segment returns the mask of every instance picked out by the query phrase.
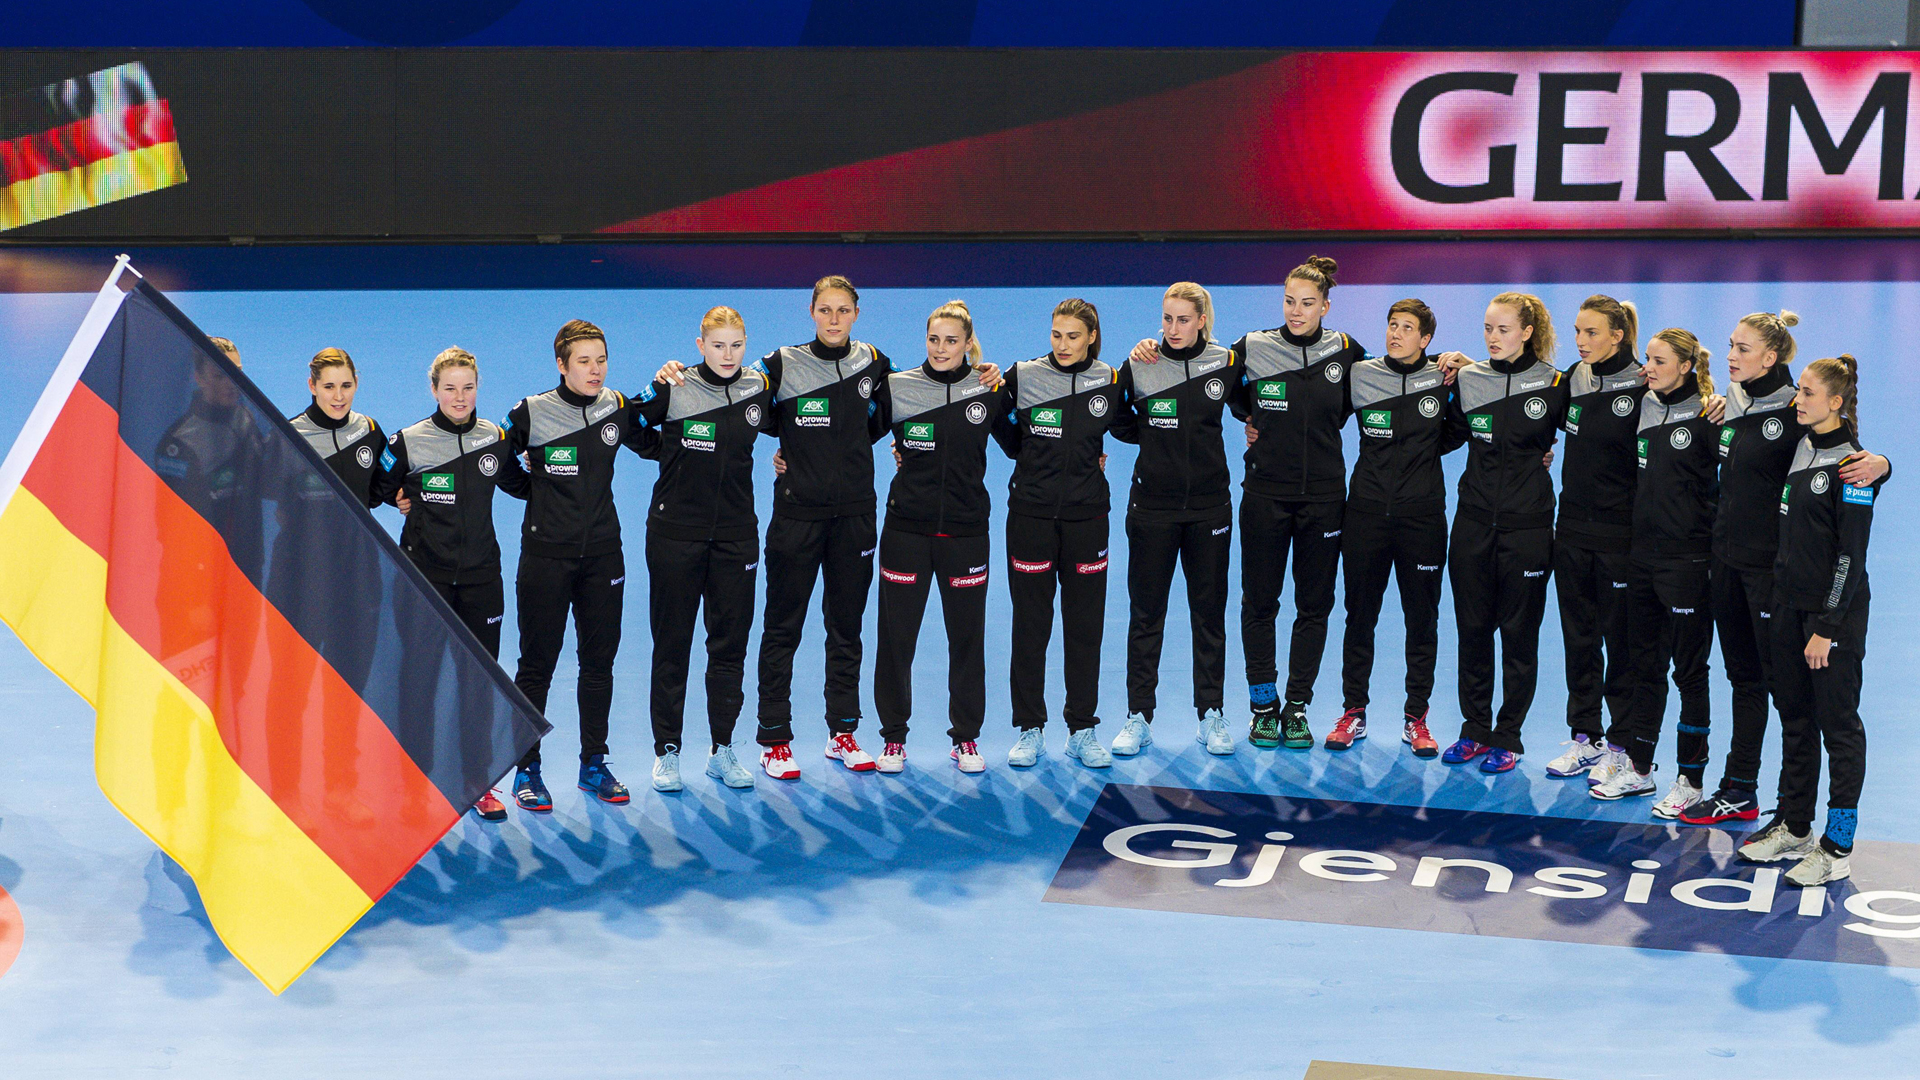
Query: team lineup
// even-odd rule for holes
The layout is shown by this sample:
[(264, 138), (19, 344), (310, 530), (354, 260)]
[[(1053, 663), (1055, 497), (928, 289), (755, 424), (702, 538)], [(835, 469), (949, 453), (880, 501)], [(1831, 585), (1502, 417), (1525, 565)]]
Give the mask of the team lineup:
[[(1846, 877), (1866, 760), (1860, 702), (1869, 597), (1865, 559), (1874, 501), (1892, 466), (1859, 441), (1854, 358), (1814, 359), (1794, 375), (1793, 313), (1753, 313), (1730, 330), (1726, 395), (1715, 394), (1707, 350), (1693, 331), (1664, 328), (1642, 342), (1633, 305), (1593, 295), (1572, 320), (1578, 362), (1557, 369), (1554, 321), (1537, 296), (1503, 291), (1486, 307), (1483, 359), (1433, 352), (1434, 313), (1417, 298), (1390, 305), (1382, 357), (1326, 326), (1338, 266), (1315, 256), (1286, 278), (1284, 325), (1221, 343), (1208, 290), (1186, 281), (1165, 291), (1160, 334), (1109, 365), (1094, 305), (1070, 298), (1053, 309), (1048, 353), (1003, 369), (984, 360), (967, 305), (949, 301), (928, 316), (924, 363), (903, 367), (853, 335), (859, 293), (845, 278), (825, 277), (812, 290), (813, 340), (750, 360), (739, 313), (716, 306), (700, 320), (696, 365), (668, 363), (632, 398), (607, 387), (608, 343), (595, 325), (575, 319), (554, 337), (559, 385), (516, 403), (499, 425), (478, 417), (479, 362), (453, 347), (431, 362), (432, 415), (392, 434), (352, 408), (358, 373), (345, 351), (322, 349), (308, 367), (313, 403), (291, 423), (364, 504), (399, 507), (403, 551), (496, 660), (507, 596), (491, 510), (495, 487), (526, 503), (514, 590), (520, 642), (515, 684), (543, 712), (570, 615), (577, 635), (581, 788), (610, 804), (630, 801), (609, 767), (608, 722), (628, 572), (612, 481), (621, 447), (659, 463), (646, 520), (655, 790), (682, 790), (681, 740), (696, 621), (706, 622), (707, 777), (743, 790), (756, 781), (734, 750), (760, 566), (768, 578), (757, 671), (759, 767), (772, 778), (795, 781), (792, 664), (817, 584), (826, 634), (825, 756), (856, 772), (904, 772), (913, 706), (912, 664), (930, 593), (937, 589), (946, 631), (950, 760), (963, 773), (983, 772), (991, 500), (985, 481), (989, 441), (1012, 459), (1003, 557), (1013, 611), (1009, 689), (1017, 737), (1007, 764), (1033, 768), (1045, 755), (1045, 663), (1058, 605), (1064, 651), (1066, 755), (1096, 770), (1153, 745), (1164, 627), (1175, 570), (1183, 574), (1190, 610), (1196, 739), (1212, 755), (1236, 752), (1225, 699), (1229, 573), (1236, 524), (1222, 412), (1246, 423), (1245, 475), (1239, 504), (1241, 633), (1249, 691), (1247, 741), (1255, 747), (1344, 751), (1366, 736), (1375, 629), (1391, 578), (1407, 624), (1402, 739), (1411, 755), (1497, 775), (1515, 768), (1535, 687), (1539, 633), (1552, 580), (1565, 642), (1570, 740), (1545, 769), (1606, 801), (1652, 795), (1670, 678), (1680, 695), (1673, 780), (1651, 813), (1696, 825), (1756, 819), (1770, 699), (1779, 715), (1782, 761), (1774, 820), (1739, 848), (1750, 861), (1795, 863), (1786, 880), (1804, 886)], [(1137, 446), (1123, 525), (1127, 559), (1126, 720), (1104, 744), (1097, 714), (1110, 544), (1107, 438)], [(1443, 576), (1451, 584), (1457, 629), (1460, 729), (1445, 750), (1429, 728)], [(1343, 574), (1342, 712), (1321, 740), (1309, 719), (1339, 576)], [(1731, 745), (1717, 789), (1708, 790), (1708, 658), (1716, 632), (1733, 692)], [(878, 566), (873, 681), (881, 753), (860, 747), (862, 626)], [(518, 763), (511, 799), (526, 812), (552, 810), (537, 745)], [(762, 547), (753, 478), (759, 437), (775, 438), (773, 512)], [(897, 467), (878, 514), (873, 445), (889, 439)], [(1283, 680), (1276, 632), (1290, 566), (1295, 611)], [(1467, 448), (1450, 523), (1442, 457)], [(1823, 832), (1813, 831), (1823, 756), (1830, 786)], [(1341, 434), (1356, 419), (1360, 451), (1349, 472)], [(490, 792), (473, 809), (496, 822), (507, 810)]]

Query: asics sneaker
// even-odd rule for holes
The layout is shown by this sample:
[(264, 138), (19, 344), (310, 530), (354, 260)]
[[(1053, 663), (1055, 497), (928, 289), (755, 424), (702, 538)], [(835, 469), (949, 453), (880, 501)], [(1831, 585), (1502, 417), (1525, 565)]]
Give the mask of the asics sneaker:
[(903, 743), (887, 742), (884, 746), (882, 755), (877, 759), (876, 767), (879, 772), (896, 774), (903, 772), (906, 762), (906, 751)]
[(656, 757), (651, 776), (652, 787), (658, 792), (677, 792), (683, 789), (680, 768), (680, 756), (678, 750), (669, 750)]
[(1218, 756), (1228, 756), (1234, 754), (1235, 746), (1221, 710), (1210, 708), (1203, 712), (1197, 730), (1196, 739), (1205, 746), (1208, 753)]
[(1072, 733), (1065, 748), (1067, 756), (1080, 760), (1083, 765), (1089, 768), (1106, 768), (1112, 765), (1112, 757), (1107, 748), (1101, 745), (1093, 728), (1086, 728)]
[(1306, 714), (1306, 704), (1302, 702), (1288, 702), (1281, 714), (1281, 744), (1288, 749), (1312, 749), (1314, 740)]
[(1609, 801), (1655, 794), (1656, 788), (1650, 772), (1642, 774), (1629, 762), (1626, 766), (1612, 771), (1605, 781), (1590, 788), (1589, 795), (1596, 800)]
[(507, 817), (507, 812), (494, 789), (490, 789), (479, 797), (473, 808), (474, 812), (483, 820), (491, 822), (504, 821)]
[(1152, 744), (1151, 728), (1148, 721), (1139, 713), (1131, 713), (1113, 742), (1111, 752), (1114, 756), (1125, 757), (1135, 756)]
[(630, 802), (629, 792), (625, 785), (618, 781), (607, 767), (605, 754), (595, 754), (582, 761), (578, 782), (580, 788), (593, 794), (603, 802), (617, 805)]
[(762, 768), (770, 777), (781, 780), (797, 780), (800, 776), (800, 769), (792, 754), (790, 744), (785, 742), (780, 742), (764, 748), (760, 761)]
[(1588, 735), (1581, 733), (1562, 745), (1568, 748), (1546, 765), (1546, 775), (1552, 778), (1569, 778), (1587, 773), (1605, 758), (1607, 752), (1604, 740), (1597, 742), (1591, 741)]
[(1023, 728), (1008, 756), (1008, 765), (1017, 768), (1032, 768), (1044, 753), (1044, 739), (1043, 728)]
[(749, 771), (740, 763), (731, 746), (723, 745), (714, 748), (709, 757), (705, 771), (708, 777), (720, 780), (728, 787), (738, 789), (753, 788), (755, 783)]
[(1494, 748), (1468, 738), (1462, 737), (1446, 749), (1441, 759), (1445, 764), (1462, 764), (1490, 751)]
[(949, 755), (960, 772), (971, 774), (984, 773), (986, 766), (975, 741), (969, 740), (955, 744)]
[(1754, 862), (1776, 862), (1803, 859), (1818, 846), (1818, 841), (1810, 827), (1805, 835), (1795, 835), (1786, 821), (1776, 818), (1772, 823), (1741, 845), (1737, 852), (1740, 858)]
[(1618, 771), (1632, 769), (1631, 756), (1621, 747), (1608, 742), (1604, 756), (1590, 768), (1587, 774), (1587, 781), (1590, 786), (1597, 786), (1606, 782)]
[(1430, 759), (1438, 755), (1439, 751), (1437, 742), (1430, 733), (1427, 722), (1427, 713), (1424, 709), (1420, 716), (1406, 715), (1403, 720), (1403, 743), (1409, 745), (1417, 758)]
[(1702, 791), (1692, 780), (1683, 775), (1677, 778), (1664, 796), (1656, 802), (1650, 811), (1654, 817), (1669, 820), (1677, 819), (1687, 809), (1699, 803), (1702, 798)]
[(1269, 749), (1278, 747), (1281, 742), (1279, 708), (1273, 704), (1253, 707), (1250, 724), (1248, 742), (1258, 748)]
[(1512, 771), (1520, 760), (1520, 755), (1501, 748), (1490, 747), (1481, 762), (1480, 769), (1483, 773), (1496, 774)]
[(834, 734), (825, 749), (824, 754), (826, 758), (841, 761), (847, 769), (857, 772), (873, 771), (876, 766), (873, 758), (860, 748), (852, 732)]
[(1724, 787), (1710, 798), (1704, 799), (1685, 809), (1679, 814), (1679, 820), (1686, 824), (1703, 825), (1717, 824), (1729, 821), (1751, 821), (1757, 819), (1759, 810), (1754, 791), (1738, 788)]
[(540, 813), (552, 812), (553, 804), (550, 794), (542, 779), (538, 764), (517, 770), (513, 793), (516, 804), (525, 811)]
[(1824, 845), (1816, 842), (1812, 850), (1783, 876), (1790, 885), (1805, 888), (1850, 877), (1850, 856), (1833, 852)]
[(1367, 737), (1365, 707), (1358, 707), (1346, 710), (1324, 742), (1325, 749), (1343, 752), (1350, 748), (1355, 741)]

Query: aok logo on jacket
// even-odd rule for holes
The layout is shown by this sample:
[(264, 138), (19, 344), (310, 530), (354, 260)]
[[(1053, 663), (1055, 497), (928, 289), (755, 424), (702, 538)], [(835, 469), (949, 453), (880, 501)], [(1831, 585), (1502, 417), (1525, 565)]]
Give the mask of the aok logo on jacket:
[(1148, 401), (1148, 421), (1150, 426), (1158, 428), (1175, 429), (1179, 427), (1178, 414), (1178, 400), (1174, 398), (1155, 398)]
[(822, 427), (830, 425), (830, 397), (799, 397), (796, 406), (796, 423), (802, 427)]
[(571, 446), (546, 446), (542, 448), (542, 457), (547, 474), (555, 476), (573, 476), (578, 474), (578, 448)]
[(1469, 416), (1470, 429), (1474, 436), (1485, 441), (1491, 441), (1493, 428), (1493, 419), (1491, 413), (1476, 413)]
[(904, 428), (904, 444), (907, 448), (919, 450), (935, 450), (935, 426), (933, 422), (908, 422)]
[(1059, 438), (1063, 436), (1064, 410), (1059, 408), (1043, 408), (1035, 407), (1030, 414), (1030, 429), (1033, 435), (1048, 437)]
[(436, 503), (451, 504), (456, 501), (455, 490), (455, 479), (453, 473), (426, 473), (421, 476), (421, 497), (423, 501)]
[(689, 420), (683, 422), (682, 437), (681, 441), (683, 446), (689, 449), (712, 452), (716, 449), (717, 425), (715, 421), (697, 421)]
[(1257, 383), (1255, 398), (1258, 407), (1272, 411), (1286, 411), (1288, 407), (1285, 382), (1280, 380), (1265, 380)]
[(1368, 409), (1361, 412), (1361, 431), (1367, 436), (1390, 438), (1393, 434), (1392, 410)]

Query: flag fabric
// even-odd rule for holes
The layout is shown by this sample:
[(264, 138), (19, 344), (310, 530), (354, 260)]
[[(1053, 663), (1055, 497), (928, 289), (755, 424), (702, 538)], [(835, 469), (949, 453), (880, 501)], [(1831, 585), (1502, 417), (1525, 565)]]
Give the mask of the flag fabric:
[(0, 616), (38, 658), (96, 708), (96, 773), (105, 796), (194, 878), (212, 925), (235, 956), (278, 994), (354, 924), (549, 727), (351, 493), (252, 384), (164, 296), (143, 281), (121, 289), (123, 260), (99, 295), (0, 471)]
[(159, 97), (143, 64), (131, 63), (0, 99), (0, 231), (187, 182), (168, 102)]

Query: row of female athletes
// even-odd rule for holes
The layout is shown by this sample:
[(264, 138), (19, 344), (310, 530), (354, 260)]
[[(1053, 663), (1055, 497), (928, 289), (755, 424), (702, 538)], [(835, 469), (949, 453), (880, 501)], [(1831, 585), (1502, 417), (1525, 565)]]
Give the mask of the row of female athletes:
[[(748, 362), (743, 320), (724, 306), (702, 318), (694, 367), (669, 362), (635, 398), (608, 389), (605, 335), (577, 319), (555, 336), (559, 386), (519, 402), (500, 426), (476, 418), (478, 362), (457, 348), (433, 361), (434, 415), (389, 437), (351, 408), (356, 374), (344, 351), (323, 350), (309, 370), (314, 404), (293, 422), (351, 486), (408, 514), (401, 545), (496, 656), (504, 592), (490, 517), (493, 487), (528, 501), (517, 580), (521, 689), (542, 710), (570, 611), (579, 637), (580, 787), (611, 804), (630, 798), (607, 764), (607, 718), (626, 571), (610, 480), (621, 445), (661, 464), (647, 516), (655, 789), (680, 791), (682, 714), (695, 619), (707, 623), (708, 775), (734, 788), (755, 783), (732, 749), (761, 547), (753, 495), (755, 439), (776, 436), (774, 516), (764, 536), (768, 589), (759, 665), (759, 764), (774, 779), (796, 780), (790, 697), (792, 659), (817, 580), (827, 629), (826, 756), (857, 772), (905, 770), (913, 656), (929, 593), (938, 585), (948, 640), (950, 758), (962, 772), (982, 772), (990, 499), (984, 483), (989, 440), (1014, 459), (1005, 536), (1012, 624), (1013, 767), (1033, 767), (1044, 755), (1044, 670), (1057, 590), (1064, 630), (1066, 754), (1095, 769), (1151, 746), (1164, 622), (1176, 566), (1188, 586), (1198, 741), (1212, 754), (1234, 753), (1223, 694), (1233, 514), (1221, 413), (1246, 421), (1241, 618), (1255, 747), (1312, 748), (1308, 714), (1341, 564), (1345, 571), (1344, 710), (1323, 743), (1339, 752), (1365, 737), (1374, 630), (1389, 578), (1396, 579), (1406, 623), (1406, 696), (1400, 737), (1414, 755), (1504, 774), (1520, 760), (1549, 578), (1557, 578), (1573, 737), (1547, 774), (1585, 778), (1597, 800), (1650, 796), (1670, 674), (1681, 695), (1677, 778), (1652, 812), (1696, 824), (1754, 819), (1769, 692), (1781, 717), (1784, 758), (1775, 820), (1741, 848), (1758, 861), (1801, 860), (1788, 878), (1804, 885), (1846, 876), (1865, 757), (1859, 707), (1868, 600), (1865, 558), (1873, 499), (1891, 466), (1857, 442), (1855, 360), (1817, 359), (1793, 380), (1793, 313), (1753, 313), (1731, 330), (1728, 396), (1714, 395), (1707, 351), (1692, 331), (1664, 328), (1640, 350), (1633, 306), (1591, 296), (1573, 321), (1579, 363), (1558, 371), (1553, 319), (1537, 296), (1502, 292), (1486, 308), (1484, 360), (1430, 352), (1435, 316), (1416, 298), (1389, 308), (1384, 357), (1325, 327), (1337, 264), (1315, 256), (1286, 279), (1284, 325), (1220, 344), (1207, 290), (1181, 282), (1165, 292), (1161, 337), (1140, 342), (1119, 368), (1102, 362), (1098, 311), (1075, 298), (1054, 309), (1049, 352), (1005, 371), (985, 362), (965, 303), (944, 304), (927, 319), (926, 362), (903, 368), (852, 335), (859, 294), (844, 277), (823, 278), (812, 291), (813, 340)], [(1128, 716), (1109, 749), (1095, 735), (1109, 540), (1106, 437), (1140, 447), (1128, 495)], [(1460, 737), (1442, 753), (1428, 727), (1442, 567), (1450, 565), (1459, 643)], [(1716, 623), (1734, 695), (1734, 740), (1719, 790), (1707, 798), (1708, 656)], [(884, 747), (877, 760), (858, 745), (861, 628), (877, 550), (880, 574), (875, 696)], [(551, 810), (537, 746), (517, 768), (513, 798), (526, 811)], [(1289, 564), (1296, 598), (1286, 686), (1279, 686), (1275, 626)], [(891, 436), (897, 467), (877, 529), (871, 444)], [(1469, 451), (1450, 528), (1440, 458), (1463, 445)], [(1826, 832), (1811, 834), (1823, 740), (1831, 773)], [(1340, 430), (1357, 415), (1361, 450), (1349, 478)], [(1550, 464), (1564, 431), (1558, 525)], [(506, 812), (490, 792), (475, 809), (495, 821)], [(1504, 700), (1493, 709), (1497, 633)]]

